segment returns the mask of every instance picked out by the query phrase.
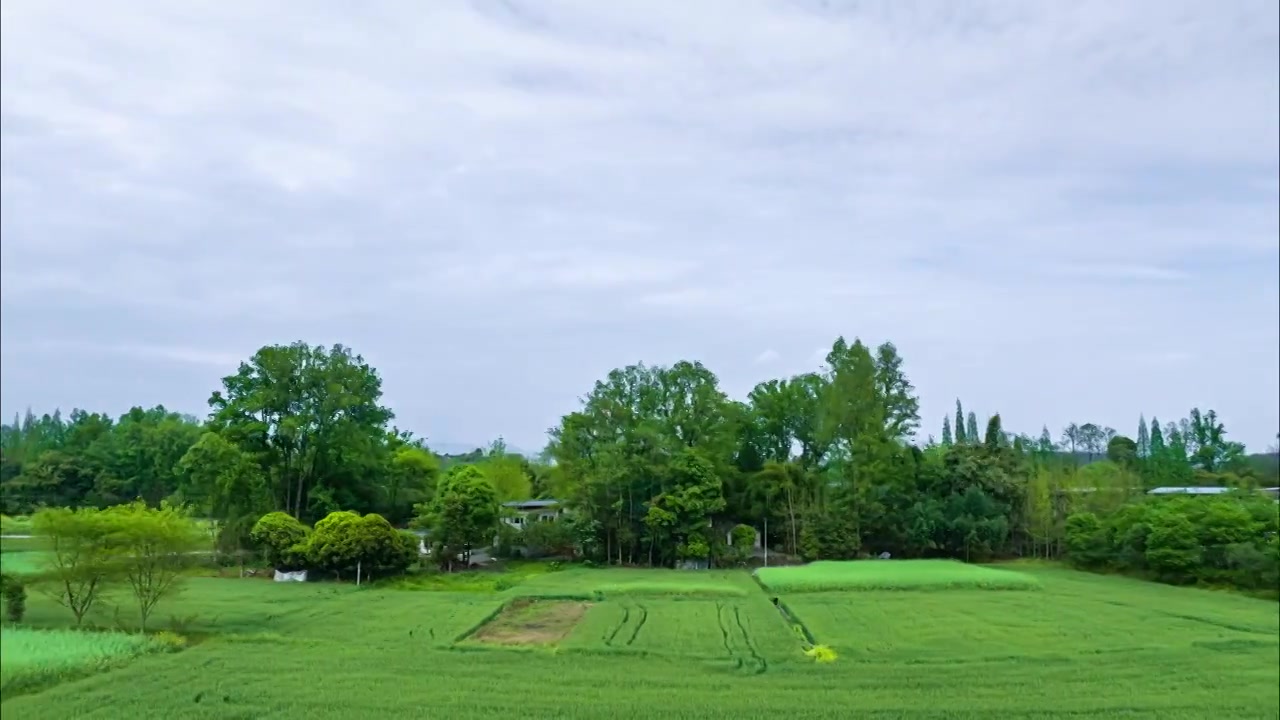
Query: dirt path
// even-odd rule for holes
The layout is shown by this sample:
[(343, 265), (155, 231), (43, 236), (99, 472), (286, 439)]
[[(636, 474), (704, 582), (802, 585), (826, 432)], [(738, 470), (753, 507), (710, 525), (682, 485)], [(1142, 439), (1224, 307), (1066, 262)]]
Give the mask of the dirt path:
[(475, 641), (506, 645), (546, 645), (553, 644), (563, 639), (583, 617), (591, 603), (578, 601), (534, 601), (527, 600), (514, 602), (474, 634)]

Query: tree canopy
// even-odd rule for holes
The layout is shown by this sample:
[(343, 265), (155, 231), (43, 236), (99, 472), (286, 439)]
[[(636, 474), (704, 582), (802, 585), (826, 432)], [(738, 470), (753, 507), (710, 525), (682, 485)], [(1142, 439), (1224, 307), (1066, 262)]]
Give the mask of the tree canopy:
[[(1088, 418), (1067, 424), (1056, 439), (1046, 426), (1035, 436), (1012, 432), (997, 413), (982, 416), (959, 400), (939, 424), (941, 443), (925, 431), (905, 360), (894, 345), (836, 338), (819, 371), (761, 381), (741, 401), (728, 397), (715, 373), (699, 362), (680, 361), (667, 366), (636, 364), (609, 371), (551, 430), (542, 460), (512, 454), (502, 440), (461, 456), (437, 457), (423, 440), (393, 426), (377, 371), (350, 349), (296, 343), (263, 347), (219, 383), (204, 421), (159, 407), (132, 409), (117, 419), (83, 410), (21, 417), (0, 428), (0, 510), (14, 515), (46, 507), (97, 508), (136, 502), (144, 509), (179, 503), (219, 523), (219, 549), (262, 549), (277, 567), (322, 566), (340, 574), (349, 572), (351, 556), (363, 566), (362, 532), (394, 544), (384, 529), (412, 523), (427, 530), (440, 564), (451, 565), (494, 539), (502, 502), (537, 497), (558, 499), (566, 511), (564, 531), (529, 535), (533, 547), (566, 549), (599, 562), (669, 565), (744, 558), (731, 529), (745, 524), (760, 532), (767, 549), (804, 558), (846, 558), (872, 554), (980, 559), (1017, 555), (1058, 556), (1066, 552), (1069, 524), (1084, 538), (1092, 515), (1100, 523), (1147, 501), (1145, 491), (1158, 486), (1217, 485), (1244, 488), (1280, 484), (1277, 455), (1246, 455), (1214, 410), (1193, 409), (1175, 423), (1140, 414), (1132, 437)], [(89, 533), (97, 522), (72, 514), (56, 521)], [(69, 568), (68, 582), (93, 582)]]

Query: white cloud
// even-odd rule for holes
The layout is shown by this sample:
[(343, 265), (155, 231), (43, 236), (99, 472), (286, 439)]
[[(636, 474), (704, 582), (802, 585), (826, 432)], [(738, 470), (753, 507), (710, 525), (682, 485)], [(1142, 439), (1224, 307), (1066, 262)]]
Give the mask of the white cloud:
[[(402, 422), (424, 434), (478, 443), (501, 433), (527, 447), (608, 367), (641, 359), (704, 355), (725, 378), (749, 383), (753, 353), (766, 342), (785, 358), (841, 335), (897, 341), (932, 418), (958, 394), (1002, 410), (1007, 421), (1058, 426), (1085, 412), (1118, 427), (1156, 396), (1213, 404), (1245, 440), (1271, 439), (1280, 416), (1253, 398), (1280, 394), (1277, 175), (1280, 171), (1277, 5), (1270, 0), (1043, 3), (1008, 1), (841, 3), (718, 0), (706, 3), (561, 1), (466, 5), (391, 2), (358, 16), (301, 2), (258, 4), (6, 1), (0, 13), (3, 233), (0, 262), (5, 343), (74, 338), (124, 346), (250, 348), (267, 341), (339, 339), (380, 358)], [(1199, 341), (1250, 350), (1217, 361), (1197, 352), (1160, 386), (1125, 381), (1117, 369), (1148, 352)], [(40, 405), (52, 378), (27, 369), (4, 384), (5, 403)], [(1036, 397), (1021, 389), (1051, 376), (1054, 393)], [(1214, 328), (1212, 339), (1188, 338), (1186, 327)]]

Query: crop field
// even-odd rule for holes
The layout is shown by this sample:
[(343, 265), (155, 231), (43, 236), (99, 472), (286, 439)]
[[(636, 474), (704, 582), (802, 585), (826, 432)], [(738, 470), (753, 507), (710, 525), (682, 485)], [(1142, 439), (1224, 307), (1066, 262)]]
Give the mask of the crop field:
[[(795, 718), (1280, 718), (1280, 620), (1275, 602), (1027, 564), (1012, 568), (1039, 582), (1038, 592), (998, 592), (960, 587), (954, 589), (775, 592), (763, 590), (745, 571), (712, 573), (571, 568), (556, 572), (524, 571), (494, 585), (465, 580), (475, 591), (274, 583), (257, 579), (199, 578), (157, 611), (156, 625), (188, 636), (191, 645), (178, 653), (145, 653), (98, 672), (2, 698), (5, 718), (337, 718), (418, 715), (455, 718), (730, 718), (776, 716)], [(28, 627), (65, 628), (70, 615), (37, 592), (29, 600)], [(837, 653), (834, 663), (814, 663), (790, 619)], [(10, 645), (9, 634), (28, 630), (5, 626), (5, 661), (22, 663), (30, 645)], [(116, 597), (89, 619), (100, 626), (131, 621), (115, 612)]]
[(594, 604), (565, 644), (566, 649), (583, 652), (626, 653), (704, 660), (752, 672), (763, 672), (768, 666), (801, 661), (801, 640), (790, 629), (779, 612), (763, 595), (715, 600), (664, 598), (629, 598)]
[(28, 688), (118, 665), (129, 658), (158, 648), (158, 644), (147, 636), (137, 634), (76, 632), (68, 630), (36, 630), (24, 628), (5, 628), (0, 635), (0, 695), (10, 695)]
[(31, 516), (12, 516), (0, 514), (0, 535), (28, 535), (32, 533)]
[(724, 597), (745, 597), (758, 594), (759, 590), (746, 573), (738, 571), (675, 572), (666, 570), (619, 568), (609, 569), (573, 568), (535, 577), (514, 588), (513, 592), (520, 595), (572, 596), (577, 595), (617, 598), (633, 596), (709, 598)]
[(783, 593), (833, 591), (986, 589), (991, 590), (1038, 590), (1041, 584), (1035, 577), (1021, 572), (967, 564), (950, 560), (901, 560), (897, 561), (820, 561), (801, 566), (761, 568), (756, 571), (756, 577), (770, 591)]
[(31, 550), (7, 552), (0, 553), (0, 572), (15, 575), (29, 575), (39, 573), (47, 568), (49, 556), (46, 552)]

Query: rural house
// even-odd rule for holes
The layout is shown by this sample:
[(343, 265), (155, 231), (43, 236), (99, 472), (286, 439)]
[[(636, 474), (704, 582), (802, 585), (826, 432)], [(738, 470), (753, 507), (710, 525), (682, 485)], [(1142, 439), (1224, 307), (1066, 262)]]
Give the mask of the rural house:
[(528, 523), (553, 521), (561, 517), (564, 511), (560, 501), (553, 499), (543, 500), (523, 500), (503, 503), (503, 507), (510, 512), (504, 513), (503, 522), (517, 528), (524, 528)]

